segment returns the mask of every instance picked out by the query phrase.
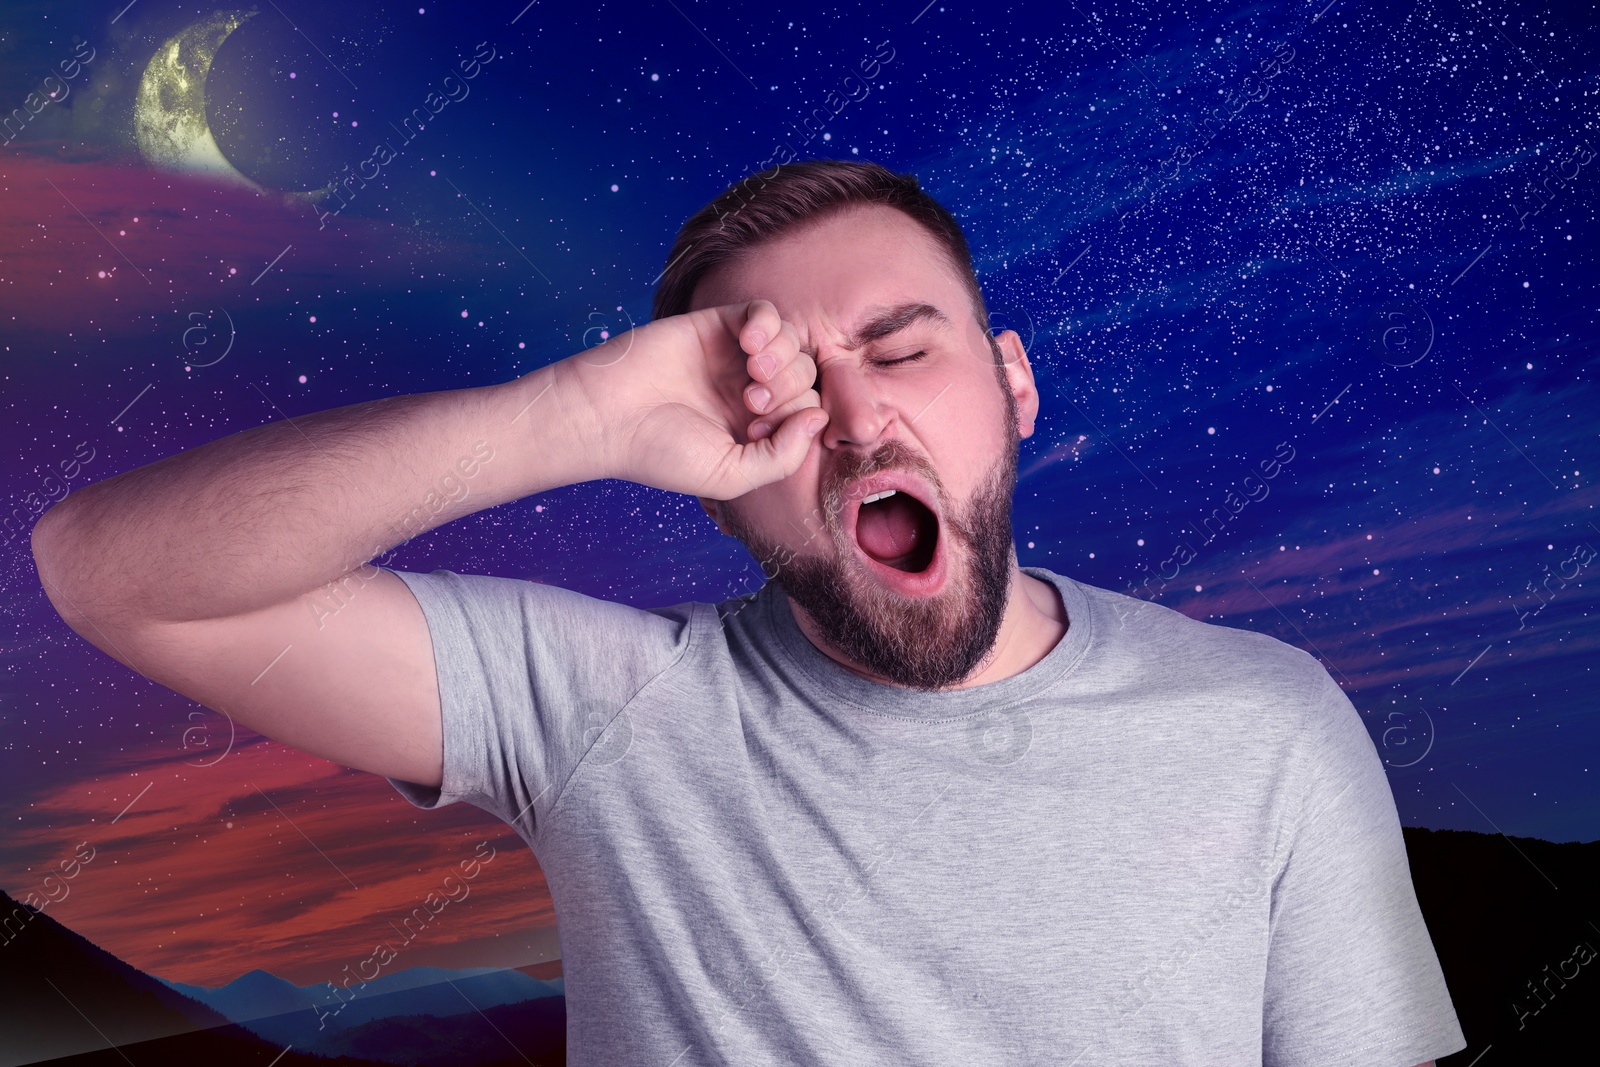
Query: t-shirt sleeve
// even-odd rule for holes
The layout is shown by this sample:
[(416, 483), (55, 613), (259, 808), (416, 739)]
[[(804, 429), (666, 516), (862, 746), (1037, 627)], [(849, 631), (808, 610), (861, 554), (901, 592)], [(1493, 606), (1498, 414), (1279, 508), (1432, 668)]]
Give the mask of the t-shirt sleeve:
[(687, 650), (692, 632), (692, 603), (646, 610), (531, 581), (439, 571), (428, 574), (392, 571), (407, 585), (421, 607), (430, 632), (441, 703), (444, 775), (439, 789), (389, 777), (390, 784), (412, 805), (428, 810), (464, 800), (500, 818), (532, 841), (581, 760), (590, 750), (619, 742), (607, 733), (621, 710), (651, 681), (677, 663)]
[(1263, 1022), (1263, 1067), (1413, 1067), (1467, 1047), (1416, 897), (1397, 811), (1382, 762), (1360, 716), (1343, 691), (1320, 666), (1296, 773), (1301, 777), (1299, 809), (1289, 855), (1272, 894)]

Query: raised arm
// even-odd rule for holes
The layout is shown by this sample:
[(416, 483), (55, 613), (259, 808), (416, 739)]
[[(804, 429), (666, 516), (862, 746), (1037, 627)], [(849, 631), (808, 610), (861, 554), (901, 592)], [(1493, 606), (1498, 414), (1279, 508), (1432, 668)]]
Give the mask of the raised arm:
[(35, 525), (32, 544), (43, 588), (64, 620), (83, 637), (134, 670), (279, 741), (348, 765), (427, 784), (438, 784), (443, 748), (431, 645), (422, 612), (401, 581), (366, 562), (425, 530), (486, 507), (597, 475), (581, 394), (573, 394), (570, 367), (558, 363), (504, 384), (381, 399), (254, 427), (89, 486), (64, 499)]
[[(436, 787), (442, 778), (442, 727), (431, 640), (421, 609), (400, 579), (369, 564), (393, 546), (457, 517), (555, 487), (607, 476), (724, 499), (797, 470), (810, 443), (796, 409), (817, 403), (809, 363), (768, 302), (759, 301), (667, 318), (504, 384), (382, 399), (255, 427), (102, 481), (70, 495), (43, 516), (32, 533), (42, 587), (72, 629), (124, 665), (275, 740), (362, 770)], [(771, 385), (780, 402), (765, 419), (784, 418), (776, 433), (752, 443), (745, 428), (755, 415), (739, 398), (753, 374)], [(741, 329), (753, 354), (738, 359)], [(773, 356), (770, 374), (754, 361), (756, 355)]]

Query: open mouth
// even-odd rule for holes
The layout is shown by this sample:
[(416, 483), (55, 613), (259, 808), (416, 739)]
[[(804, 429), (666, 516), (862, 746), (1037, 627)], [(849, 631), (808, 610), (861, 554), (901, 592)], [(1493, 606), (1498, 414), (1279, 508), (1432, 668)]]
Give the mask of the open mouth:
[(883, 565), (907, 573), (923, 573), (934, 561), (939, 534), (939, 521), (931, 510), (907, 491), (886, 489), (864, 498), (856, 515), (853, 532), (857, 544), (865, 555)]

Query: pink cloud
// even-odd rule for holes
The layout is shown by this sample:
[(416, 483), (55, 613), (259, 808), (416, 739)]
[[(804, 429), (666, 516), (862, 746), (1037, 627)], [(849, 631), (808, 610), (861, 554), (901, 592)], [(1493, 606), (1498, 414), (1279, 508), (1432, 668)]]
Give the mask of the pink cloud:
[[(140, 166), (99, 160), (67, 162), (23, 152), (0, 150), (0, 183), (8, 208), (0, 217), (0, 247), (5, 249), (0, 294), (7, 333), (35, 333), (58, 339), (65, 335), (132, 334), (147, 338), (150, 319), (181, 321), (183, 306), (194, 301), (268, 303), (317, 293), (335, 278), (360, 278), (365, 285), (399, 284), (415, 278), (408, 258), (386, 254), (397, 241), (395, 226), (345, 214), (321, 230), (314, 209), (302, 203)], [(429, 239), (430, 254), (446, 265), (470, 260), (469, 246)]]

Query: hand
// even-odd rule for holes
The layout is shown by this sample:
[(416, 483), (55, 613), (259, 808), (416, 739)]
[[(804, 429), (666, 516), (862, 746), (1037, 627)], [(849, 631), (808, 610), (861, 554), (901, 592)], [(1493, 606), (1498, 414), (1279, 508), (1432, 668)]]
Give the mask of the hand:
[[(801, 466), (827, 416), (820, 405), (814, 360), (800, 351), (796, 329), (780, 318), (772, 302), (759, 299), (745, 303), (708, 308), (652, 322), (567, 359), (597, 421), (604, 475), (715, 500), (729, 500), (793, 474)], [(763, 388), (771, 394), (764, 404), (753, 395)]]

